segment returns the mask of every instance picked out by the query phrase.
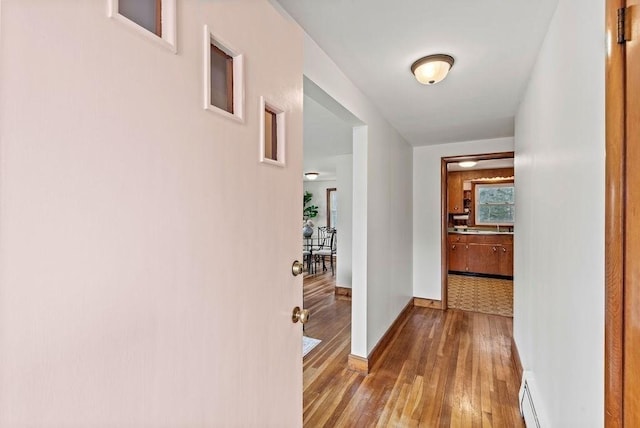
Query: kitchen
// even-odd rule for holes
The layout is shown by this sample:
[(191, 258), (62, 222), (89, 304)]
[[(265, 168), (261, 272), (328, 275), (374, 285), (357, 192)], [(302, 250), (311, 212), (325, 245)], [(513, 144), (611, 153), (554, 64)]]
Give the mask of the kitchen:
[(446, 228), (447, 283), (448, 307), (507, 316), (512, 316), (513, 296), (513, 244), (515, 207), (513, 158), (471, 161), (466, 160), (447, 163)]

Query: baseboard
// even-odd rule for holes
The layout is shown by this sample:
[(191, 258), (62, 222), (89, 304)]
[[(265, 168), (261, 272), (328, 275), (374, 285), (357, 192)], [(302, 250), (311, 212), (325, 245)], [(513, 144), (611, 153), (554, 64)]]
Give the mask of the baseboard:
[(422, 307), (436, 309), (442, 309), (442, 302), (439, 300), (430, 299), (414, 297), (413, 300), (413, 305), (417, 307)]
[(478, 277), (487, 278), (502, 279), (513, 280), (513, 276), (492, 274), (477, 273), (473, 272), (453, 271), (449, 270), (448, 273), (463, 276)]
[(366, 375), (369, 373), (369, 362), (367, 358), (366, 358), (351, 354), (349, 354), (348, 359), (348, 368), (359, 373)]
[(517, 347), (516, 343), (513, 337), (511, 337), (511, 355), (512, 361), (517, 372), (518, 379), (522, 379), (523, 373), (523, 368)]
[(369, 354), (367, 358), (365, 358), (350, 354), (348, 360), (348, 367), (353, 370), (365, 375), (369, 373), (370, 371), (380, 359), (393, 339), (398, 333), (408, 318), (410, 312), (414, 305), (413, 299), (411, 299), (403, 309)]
[(348, 287), (335, 286), (335, 295), (339, 296), (350, 297), (352, 296), (352, 289)]

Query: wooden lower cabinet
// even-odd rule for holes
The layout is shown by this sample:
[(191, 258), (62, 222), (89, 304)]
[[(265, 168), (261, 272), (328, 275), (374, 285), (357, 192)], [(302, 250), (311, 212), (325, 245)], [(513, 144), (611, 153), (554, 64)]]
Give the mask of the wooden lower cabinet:
[(467, 265), (467, 243), (453, 243), (449, 242), (449, 270), (456, 271), (466, 271)]
[(500, 244), (500, 260), (498, 272), (499, 275), (513, 277), (513, 244), (511, 243)]
[(501, 253), (498, 244), (486, 244), (468, 243), (467, 262), (468, 272), (487, 274), (494, 274), (498, 275), (500, 264), (500, 257)]
[(463, 272), (513, 277), (513, 236), (501, 234), (491, 235), (453, 234), (449, 234), (448, 252), (449, 260), (448, 271)]

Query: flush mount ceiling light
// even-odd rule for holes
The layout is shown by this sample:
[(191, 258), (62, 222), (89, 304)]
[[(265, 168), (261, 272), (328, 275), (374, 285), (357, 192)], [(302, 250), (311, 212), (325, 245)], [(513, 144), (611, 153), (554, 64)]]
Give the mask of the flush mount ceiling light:
[(431, 85), (441, 81), (445, 78), (452, 67), (454, 63), (454, 58), (445, 54), (434, 54), (419, 59), (412, 64), (411, 70), (418, 82), (427, 85)]
[(463, 161), (458, 163), (459, 166), (465, 168), (469, 168), (474, 166), (478, 163), (475, 161)]
[(311, 180), (315, 180), (318, 178), (319, 174), (320, 173), (314, 172), (308, 172), (304, 174), (307, 179)]

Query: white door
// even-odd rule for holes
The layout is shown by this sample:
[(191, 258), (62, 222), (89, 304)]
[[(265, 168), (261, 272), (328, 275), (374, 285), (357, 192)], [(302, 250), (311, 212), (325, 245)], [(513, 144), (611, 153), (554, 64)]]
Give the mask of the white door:
[[(302, 141), (302, 33), (296, 25), (280, 16), (267, 0), (235, 1), (177, 1), (176, 53), (161, 40), (138, 32), (127, 21), (107, 17), (107, 0), (79, 2), (5, 1), (0, 2), (0, 159), (0, 426), (77, 427), (294, 427), (302, 425), (302, 388), (301, 325), (292, 323), (292, 308), (302, 305), (302, 278), (291, 275), (292, 260), (301, 257)], [(235, 118), (203, 107), (203, 31), (205, 24), (215, 38), (245, 59), (241, 113)], [(261, 96), (284, 116), (285, 165), (260, 161)]]

